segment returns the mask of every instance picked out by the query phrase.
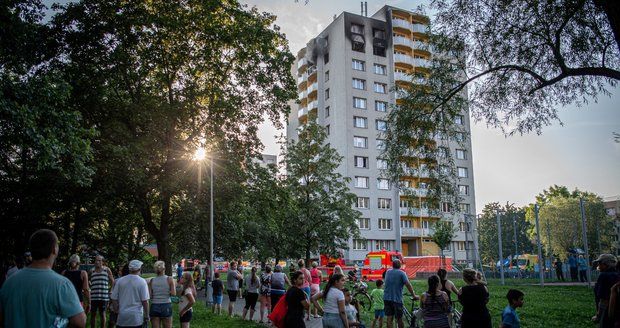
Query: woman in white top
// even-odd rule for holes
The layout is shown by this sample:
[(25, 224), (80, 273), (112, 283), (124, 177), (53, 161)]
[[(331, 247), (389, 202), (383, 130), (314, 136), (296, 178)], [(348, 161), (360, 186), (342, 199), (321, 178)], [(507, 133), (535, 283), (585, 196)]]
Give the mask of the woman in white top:
[(322, 319), (323, 327), (326, 328), (349, 328), (349, 326), (345, 309), (345, 297), (342, 289), (344, 288), (345, 280), (345, 276), (335, 272), (330, 278), (323, 292), (319, 292), (312, 297), (312, 302), (316, 304), (316, 300), (322, 297), (324, 301), (323, 308), (324, 315)]
[(188, 271), (183, 273), (180, 283), (182, 286), (181, 296), (179, 304), (179, 312), (181, 327), (184, 328), (189, 328), (192, 317), (193, 312), (192, 307), (195, 302), (196, 291), (193, 278), (192, 273)]

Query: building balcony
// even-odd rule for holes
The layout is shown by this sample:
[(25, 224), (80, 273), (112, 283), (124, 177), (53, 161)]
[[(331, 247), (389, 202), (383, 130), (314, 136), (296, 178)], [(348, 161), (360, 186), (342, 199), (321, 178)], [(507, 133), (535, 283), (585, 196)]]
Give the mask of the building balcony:
[(413, 59), (411, 56), (403, 54), (394, 54), (394, 62), (396, 63), (400, 63), (412, 66)]
[(427, 34), (428, 32), (428, 27), (427, 25), (415, 23), (416, 24), (411, 24), (411, 28), (410, 29), (415, 33)]
[(422, 209), (414, 207), (400, 207), (400, 212), (399, 212), (401, 216), (423, 217), (439, 217), (439, 211), (422, 208)]
[(305, 57), (303, 57), (299, 59), (297, 65), (298, 70), (302, 70), (302, 67), (304, 70), (307, 65), (307, 61)]
[(307, 89), (307, 93), (310, 97), (310, 94), (315, 93), (316, 93), (318, 86), (318, 85), (315, 81), (315, 83), (309, 85)]
[(318, 109), (318, 101), (316, 100), (312, 101), (308, 104), (308, 112)]
[(304, 91), (299, 92), (298, 95), (299, 100), (302, 100), (306, 98), (307, 97), (307, 93), (305, 89)]
[(430, 61), (428, 59), (418, 58), (413, 58), (413, 66), (417, 67), (426, 68), (430, 67), (431, 65)]
[(428, 44), (428, 43), (420, 41), (412, 41), (412, 48), (417, 51), (423, 51), (430, 52), (430, 48)]
[(297, 78), (297, 84), (300, 85), (304, 82), (306, 82), (308, 78), (308, 75), (305, 73), (303, 74)]
[(396, 36), (392, 39), (394, 40), (394, 44), (395, 46), (397, 45), (407, 47), (411, 49), (413, 49), (414, 43), (414, 41), (408, 38), (407, 38), (400, 36)]
[(300, 118), (308, 114), (308, 109), (305, 107), (303, 107), (298, 110), (298, 118)]
[(422, 197), (426, 197), (428, 194), (428, 189), (417, 188), (407, 187), (402, 187), (404, 188), (400, 188), (399, 193), (400, 196), (407, 196)]
[(401, 19), (396, 18), (392, 19), (392, 24), (394, 28), (400, 28), (405, 29), (411, 31), (412, 29), (412, 25), (411, 23), (407, 21), (402, 19)]
[(396, 81), (401, 81), (413, 83), (413, 77), (410, 75), (406, 73), (400, 72), (395, 72), (394, 75)]
[(404, 237), (430, 237), (433, 233), (434, 235), (434, 231), (433, 229), (423, 228), (401, 228), (401, 236)]

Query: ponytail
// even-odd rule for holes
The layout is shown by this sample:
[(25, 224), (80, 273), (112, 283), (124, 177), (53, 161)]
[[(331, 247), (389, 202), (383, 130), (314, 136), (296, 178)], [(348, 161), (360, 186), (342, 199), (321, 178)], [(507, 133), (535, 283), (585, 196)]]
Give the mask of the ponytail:
[(327, 284), (325, 288), (325, 290), (323, 294), (323, 298), (326, 299), (330, 289), (334, 286), (336, 282), (345, 277), (344, 276), (344, 275), (338, 273), (334, 273), (329, 279)]

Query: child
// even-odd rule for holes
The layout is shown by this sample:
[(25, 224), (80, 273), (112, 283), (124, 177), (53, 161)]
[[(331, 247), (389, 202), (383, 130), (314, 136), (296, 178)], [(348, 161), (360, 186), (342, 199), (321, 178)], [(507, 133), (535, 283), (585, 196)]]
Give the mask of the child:
[(223, 294), (223, 283), (220, 279), (220, 273), (216, 271), (214, 275), (214, 279), (211, 283), (212, 288), (213, 306), (212, 308), (213, 312), (219, 315), (221, 313)]
[(383, 319), (385, 315), (383, 298), (384, 294), (383, 286), (384, 282), (380, 279), (376, 281), (376, 288), (370, 293), (372, 304), (372, 310), (374, 310), (374, 318), (370, 327), (375, 328), (375, 324), (378, 320), (378, 327), (380, 328), (382, 327)]
[(502, 313), (502, 328), (520, 328), (520, 320), (516, 309), (523, 306), (524, 299), (524, 293), (518, 290), (510, 289), (506, 296), (510, 305), (506, 306)]
[(347, 317), (349, 327), (359, 327), (364, 328), (365, 326), (360, 322), (359, 317), (359, 311), (357, 303), (352, 304), (352, 296), (350, 290), (344, 287), (343, 291), (345, 298), (345, 310)]

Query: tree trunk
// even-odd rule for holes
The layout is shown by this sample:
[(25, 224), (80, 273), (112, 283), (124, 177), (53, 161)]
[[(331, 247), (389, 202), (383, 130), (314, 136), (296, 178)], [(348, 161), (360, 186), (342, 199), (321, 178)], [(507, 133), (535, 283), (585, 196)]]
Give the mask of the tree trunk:
[(306, 249), (305, 258), (305, 267), (308, 268), (309, 268), (311, 263), (310, 262), (310, 252), (309, 248)]
[(81, 228), (81, 223), (82, 219), (81, 214), (81, 206), (80, 204), (76, 204), (76, 206), (74, 214), (74, 224), (72, 232), (72, 238), (70, 252), (72, 254), (76, 254), (77, 252), (78, 245), (79, 241), (79, 235)]

